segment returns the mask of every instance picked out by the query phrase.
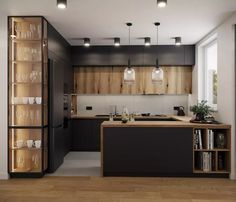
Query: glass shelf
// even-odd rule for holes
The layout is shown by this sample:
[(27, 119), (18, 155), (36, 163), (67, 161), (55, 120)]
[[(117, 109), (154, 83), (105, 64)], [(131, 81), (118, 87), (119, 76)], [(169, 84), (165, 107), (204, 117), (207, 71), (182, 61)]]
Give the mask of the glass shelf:
[(43, 62), (41, 61), (37, 61), (23, 60), (12, 60), (9, 62), (16, 63), (14, 64), (19, 63), (31, 63), (29, 64), (33, 63), (37, 63), (41, 64)]
[[(9, 104), (12, 106), (42, 106), (42, 104)], [(45, 104), (43, 104), (43, 106), (48, 106)]]
[(10, 38), (12, 41), (17, 43), (18, 42), (23, 42), (26, 43), (24, 42), (35, 43), (41, 43), (41, 39), (19, 39), (10, 37)]
[(46, 83), (42, 84), (42, 82), (12, 82), (14, 83), (9, 83), (9, 85), (49, 85)]
[(38, 150), (42, 150), (42, 148), (38, 148), (32, 147), (33, 148), (23, 147), (20, 148), (16, 147), (12, 147), (14, 148), (11, 148), (11, 150), (26, 150), (31, 151)]

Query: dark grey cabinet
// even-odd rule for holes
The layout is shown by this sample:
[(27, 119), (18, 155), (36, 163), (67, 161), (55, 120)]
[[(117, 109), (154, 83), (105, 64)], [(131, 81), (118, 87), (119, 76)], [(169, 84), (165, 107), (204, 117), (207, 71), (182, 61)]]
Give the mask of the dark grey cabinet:
[(63, 144), (64, 142), (63, 146), (64, 156), (71, 150), (71, 146), (72, 134), (72, 125), (71, 120), (67, 120), (69, 121), (65, 121), (67, 122), (65, 126), (64, 124), (63, 133), (63, 137), (64, 139)]
[(107, 119), (73, 119), (72, 122), (72, 141), (71, 143), (72, 151), (100, 151), (100, 126), (102, 122), (106, 120)]
[(192, 128), (177, 128), (141, 127), (105, 127), (103, 131), (103, 172), (104, 176), (191, 176), (193, 170), (192, 139)]
[(156, 63), (156, 58), (158, 57), (160, 65), (164, 65), (166, 66), (170, 65), (174, 66), (178, 65), (183, 66), (193, 66), (195, 63), (195, 45), (184, 45), (179, 47), (172, 45), (163, 45), (146, 47), (137, 45), (138, 46), (122, 46), (118, 47), (110, 46), (94, 46), (87, 48), (80, 46), (72, 46), (72, 62), (73, 66), (122, 66), (127, 65), (128, 58), (130, 57), (131, 61), (131, 65), (136, 66), (154, 66)]

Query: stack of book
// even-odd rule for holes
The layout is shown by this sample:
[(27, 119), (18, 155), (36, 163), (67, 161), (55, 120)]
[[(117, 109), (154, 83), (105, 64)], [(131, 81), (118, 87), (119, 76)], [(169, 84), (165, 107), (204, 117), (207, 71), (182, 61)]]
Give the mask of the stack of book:
[(196, 168), (203, 171), (204, 172), (209, 172), (215, 169), (215, 160), (214, 153), (210, 152), (199, 152), (197, 156), (197, 160), (196, 164), (197, 162)]
[(194, 149), (203, 149), (202, 142), (202, 134), (200, 129), (198, 129), (194, 131)]

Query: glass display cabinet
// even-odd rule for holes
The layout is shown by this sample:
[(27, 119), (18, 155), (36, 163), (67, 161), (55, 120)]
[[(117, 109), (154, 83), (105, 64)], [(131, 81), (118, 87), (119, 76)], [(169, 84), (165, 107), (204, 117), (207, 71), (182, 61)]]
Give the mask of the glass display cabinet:
[(11, 177), (41, 177), (47, 168), (48, 148), (48, 63), (47, 32), (47, 21), (42, 17), (8, 17), (8, 69), (8, 124), (8, 163), (8, 169)]

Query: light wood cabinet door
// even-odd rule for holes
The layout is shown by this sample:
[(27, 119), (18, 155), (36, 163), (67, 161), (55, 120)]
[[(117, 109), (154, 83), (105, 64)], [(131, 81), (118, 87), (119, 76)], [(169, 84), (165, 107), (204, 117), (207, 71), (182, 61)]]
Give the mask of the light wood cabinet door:
[(163, 82), (159, 83), (153, 83), (151, 79), (151, 74), (153, 67), (135, 67), (136, 80), (132, 85), (124, 83), (124, 79), (123, 76), (125, 67), (79, 67), (75, 68), (74, 75), (75, 93), (80, 94), (129, 94), (133, 95), (152, 94), (192, 94), (192, 67), (186, 67), (176, 66), (174, 67), (162, 67), (164, 72), (164, 78)]

